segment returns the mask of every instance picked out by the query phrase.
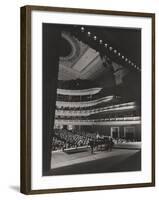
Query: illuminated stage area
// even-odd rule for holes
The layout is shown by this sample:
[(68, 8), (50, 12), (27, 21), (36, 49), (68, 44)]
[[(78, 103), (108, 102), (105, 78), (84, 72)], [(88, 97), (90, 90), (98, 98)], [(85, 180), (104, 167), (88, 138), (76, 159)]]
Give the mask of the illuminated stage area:
[(90, 148), (87, 148), (87, 150), (83, 152), (72, 153), (72, 154), (60, 151), (52, 152), (51, 165), (52, 171), (51, 169), (51, 174), (54, 175), (62, 175), (67, 174), (67, 175), (84, 173), (91, 173), (118, 172), (137, 171), (141, 170), (141, 153), (140, 144), (138, 143), (139, 144), (134, 144), (126, 145), (126, 147), (122, 147), (125, 145), (120, 145), (120, 149), (118, 148), (113, 148), (111, 152), (105, 151), (95, 151), (92, 155)]

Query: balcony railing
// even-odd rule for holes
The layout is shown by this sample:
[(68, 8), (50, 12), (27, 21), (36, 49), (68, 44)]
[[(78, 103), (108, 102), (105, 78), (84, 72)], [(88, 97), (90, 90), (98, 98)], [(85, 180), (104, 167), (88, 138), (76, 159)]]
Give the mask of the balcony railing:
[(136, 102), (127, 102), (129, 103), (120, 104), (112, 106), (104, 107), (95, 109), (81, 110), (66, 110), (60, 109), (62, 110), (56, 110), (55, 115), (60, 116), (58, 115), (63, 116), (89, 116), (93, 114), (101, 113), (105, 112), (106, 113), (114, 111), (120, 111), (133, 110), (137, 108), (136, 104), (134, 103)]
[(80, 108), (84, 107), (88, 107), (96, 105), (103, 102), (109, 102), (114, 99), (114, 96), (106, 96), (108, 97), (104, 97), (94, 100), (88, 101), (74, 102), (60, 101), (56, 101), (56, 106), (60, 108), (61, 107), (66, 107), (75, 108), (82, 107)]
[(82, 125), (101, 125), (108, 124), (106, 125), (117, 124), (121, 125), (128, 124), (141, 124), (141, 118), (140, 116), (137, 116), (133, 117), (124, 117), (110, 118), (94, 119), (85, 119), (87, 120), (81, 119), (55, 119), (55, 123), (56, 125), (61, 124), (65, 124)]
[(70, 95), (74, 96), (78, 96), (93, 95), (98, 93), (103, 89), (101, 88), (91, 88), (87, 89), (75, 90), (63, 89), (59, 89), (58, 87), (57, 92), (57, 94), (62, 95), (72, 96)]

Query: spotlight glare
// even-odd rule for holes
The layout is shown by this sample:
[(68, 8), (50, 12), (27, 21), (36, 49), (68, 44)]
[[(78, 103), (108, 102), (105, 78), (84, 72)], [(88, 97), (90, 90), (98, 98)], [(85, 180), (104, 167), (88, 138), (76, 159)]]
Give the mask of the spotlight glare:
[(96, 38), (98, 37), (94, 36), (94, 40), (98, 39)]
[(117, 52), (116, 48), (114, 51), (115, 55)]
[(113, 49), (110, 45), (109, 50), (111, 51)]
[(85, 28), (84, 30), (84, 27), (81, 27), (81, 31), (84, 32)]
[(88, 32), (88, 36), (92, 35), (90, 34), (92, 33)]

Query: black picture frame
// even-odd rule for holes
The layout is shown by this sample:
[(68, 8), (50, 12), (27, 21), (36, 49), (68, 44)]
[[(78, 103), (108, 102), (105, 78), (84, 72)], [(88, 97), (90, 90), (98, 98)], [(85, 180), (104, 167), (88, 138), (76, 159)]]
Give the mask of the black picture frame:
[[(20, 189), (22, 193), (27, 194), (34, 194), (53, 193), (64, 192), (87, 191), (113, 189), (142, 187), (146, 187), (155, 186), (155, 14), (151, 13), (128, 12), (116, 11), (83, 9), (67, 8), (63, 8), (40, 6), (25, 6), (21, 8), (21, 157), (21, 184)], [(125, 184), (109, 185), (91, 186), (85, 187), (59, 188), (32, 190), (31, 175), (32, 172), (31, 167), (31, 159), (32, 155), (31, 150), (31, 139), (32, 134), (31, 130), (32, 124), (32, 100), (31, 102), (32, 94), (31, 88), (32, 86), (32, 65), (31, 61), (32, 59), (31, 55), (31, 50), (32, 40), (31, 35), (32, 11), (41, 11), (69, 13), (75, 13), (86, 14), (93, 15), (91, 14), (102, 15), (127, 16), (144, 18), (144, 17), (152, 19), (152, 31), (151, 29), (152, 37), (152, 54), (151, 52), (152, 60), (152, 65), (151, 63), (152, 71), (152, 81), (151, 85), (152, 91), (152, 106), (151, 104), (152, 112), (152, 131), (151, 135), (152, 143), (151, 152), (152, 150), (151, 173), (151, 182), (145, 183)], [(48, 133), (47, 136), (43, 137), (43, 149), (44, 147), (43, 156), (44, 160), (43, 161), (43, 175), (49, 171), (49, 160), (48, 156), (50, 136)], [(48, 33), (44, 33), (44, 37), (49, 37)], [(43, 62), (45, 62), (46, 54), (44, 51), (44, 58)], [(44, 129), (49, 126), (46, 121)], [(57, 86), (55, 82), (53, 84), (56, 90)], [(49, 100), (46, 98), (45, 100), (47, 105)], [(55, 76), (57, 76), (57, 72), (54, 71)], [(55, 107), (54, 105), (53, 109), (54, 111)]]

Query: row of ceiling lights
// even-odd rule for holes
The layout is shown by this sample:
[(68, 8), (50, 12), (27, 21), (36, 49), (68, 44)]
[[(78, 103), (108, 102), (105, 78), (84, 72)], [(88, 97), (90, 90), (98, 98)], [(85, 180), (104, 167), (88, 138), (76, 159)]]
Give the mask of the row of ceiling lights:
[[(119, 52), (117, 50), (110, 46), (101, 39), (98, 39), (96, 35), (92, 36), (94, 35), (89, 31), (87, 33), (88, 37), (91, 37), (95, 40), (93, 41), (97, 41), (98, 40), (100, 45), (104, 45), (104, 47), (109, 49), (109, 51), (113, 51), (112, 52), (120, 57), (121, 57), (122, 61), (123, 60), (132, 66), (136, 69), (140, 71), (140, 68), (130, 60)], [(83, 32), (85, 32), (85, 28), (83, 27), (81, 27), (81, 32), (85, 33)]]

